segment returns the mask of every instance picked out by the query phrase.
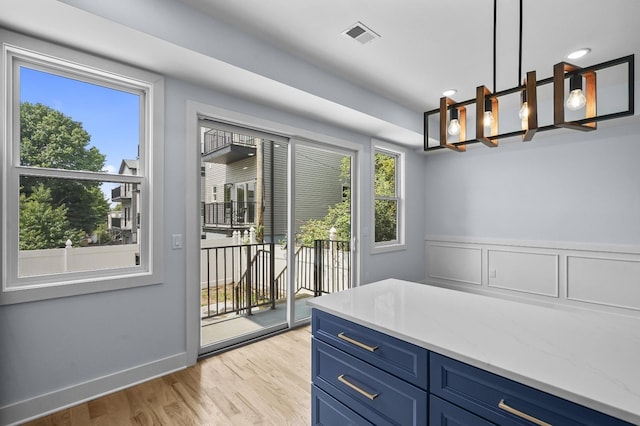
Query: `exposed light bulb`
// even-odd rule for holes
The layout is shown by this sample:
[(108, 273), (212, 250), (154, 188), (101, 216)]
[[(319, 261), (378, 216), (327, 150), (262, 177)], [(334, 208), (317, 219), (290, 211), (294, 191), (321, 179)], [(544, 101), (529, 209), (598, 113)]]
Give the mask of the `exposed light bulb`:
[(461, 127), (458, 119), (451, 119), (448, 128), (448, 133), (453, 136), (461, 134), (460, 133)]
[(569, 96), (566, 102), (566, 107), (570, 110), (575, 111), (580, 109), (584, 107), (586, 103), (586, 98), (583, 93), (582, 89), (576, 89), (571, 91)]
[(523, 102), (521, 107), (519, 111), (519, 118), (524, 121), (525, 120), (528, 118), (529, 114), (528, 102), (527, 104), (526, 100), (525, 102)]
[(485, 111), (484, 114), (483, 119), (483, 123), (485, 127), (490, 127), (494, 121), (494, 119), (493, 115), (491, 111)]
[(494, 118), (492, 112), (493, 107), (491, 99), (487, 96), (484, 101), (484, 106), (483, 123), (484, 127), (491, 127), (494, 121)]
[(566, 106), (568, 109), (573, 111), (578, 110), (584, 107), (586, 103), (586, 98), (583, 93), (582, 88), (582, 75), (576, 74), (571, 76), (570, 81), (570, 94), (566, 102)]

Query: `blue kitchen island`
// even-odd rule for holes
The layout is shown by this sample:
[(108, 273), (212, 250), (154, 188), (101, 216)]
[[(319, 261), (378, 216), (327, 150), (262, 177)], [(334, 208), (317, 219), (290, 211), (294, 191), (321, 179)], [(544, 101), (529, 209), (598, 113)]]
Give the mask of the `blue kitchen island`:
[(389, 279), (341, 292), (315, 298), (308, 302), (312, 308), (312, 424), (441, 425), (616, 425), (640, 424), (640, 318), (593, 311), (541, 306), (393, 279)]

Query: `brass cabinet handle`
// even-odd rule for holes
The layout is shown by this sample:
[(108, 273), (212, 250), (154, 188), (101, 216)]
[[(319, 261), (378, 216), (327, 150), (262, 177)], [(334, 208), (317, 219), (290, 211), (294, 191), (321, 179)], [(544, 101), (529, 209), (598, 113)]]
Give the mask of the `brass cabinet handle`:
[(371, 400), (373, 400), (380, 394), (376, 393), (370, 393), (362, 389), (356, 385), (348, 381), (344, 376), (344, 374), (343, 374), (339, 376), (338, 375), (338, 380), (349, 387), (367, 398)]
[(511, 407), (504, 402), (504, 399), (501, 399), (498, 405), (499, 408), (512, 414), (516, 416), (529, 421), (539, 426), (552, 426), (551, 424), (543, 421), (523, 412)]
[(345, 335), (344, 332), (340, 332), (337, 336), (341, 339), (368, 351), (373, 352), (378, 349), (378, 346), (370, 346), (351, 338)]

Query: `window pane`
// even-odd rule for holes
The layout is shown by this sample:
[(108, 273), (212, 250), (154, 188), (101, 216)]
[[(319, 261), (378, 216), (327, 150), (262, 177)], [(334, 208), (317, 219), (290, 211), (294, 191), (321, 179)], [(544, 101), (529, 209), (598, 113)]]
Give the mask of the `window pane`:
[(374, 188), (376, 196), (389, 196), (391, 197), (396, 196), (396, 156), (378, 152), (375, 152), (375, 177)]
[[(22, 176), (20, 180), (19, 257), (19, 277), (71, 272), (130, 267), (140, 263), (140, 251), (137, 243), (139, 230), (137, 219), (139, 213), (138, 193), (135, 189), (136, 185), (94, 181)], [(113, 204), (108, 203), (108, 196), (102, 191), (109, 191)]]
[(393, 241), (397, 240), (397, 200), (375, 200), (375, 242)]
[(137, 158), (140, 133), (140, 95), (85, 82), (21, 66), (20, 71), (20, 164), (24, 166), (99, 172), (118, 173), (122, 160), (126, 158)]

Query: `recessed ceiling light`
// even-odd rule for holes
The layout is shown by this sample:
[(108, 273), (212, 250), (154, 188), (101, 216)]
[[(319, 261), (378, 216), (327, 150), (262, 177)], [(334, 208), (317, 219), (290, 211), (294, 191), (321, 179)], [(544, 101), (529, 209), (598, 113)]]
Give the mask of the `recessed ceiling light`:
[(442, 95), (448, 97), (453, 95), (458, 92), (457, 91), (456, 89), (449, 89), (442, 92)]
[(567, 57), (569, 59), (577, 59), (582, 57), (586, 55), (590, 52), (591, 48), (582, 48), (568, 54)]

